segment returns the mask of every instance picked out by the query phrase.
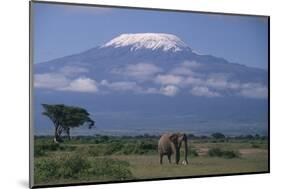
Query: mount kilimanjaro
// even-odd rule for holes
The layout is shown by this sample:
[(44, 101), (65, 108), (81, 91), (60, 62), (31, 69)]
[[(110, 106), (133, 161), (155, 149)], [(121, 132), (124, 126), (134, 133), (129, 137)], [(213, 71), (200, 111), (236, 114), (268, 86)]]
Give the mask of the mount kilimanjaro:
[(41, 108), (40, 103), (62, 103), (83, 106), (89, 109), (97, 120), (98, 128), (104, 132), (110, 130), (116, 132), (129, 132), (136, 131), (145, 132), (175, 130), (185, 130), (200, 133), (208, 133), (214, 131), (221, 131), (231, 133), (266, 133), (267, 122), (268, 74), (266, 70), (248, 67), (237, 63), (231, 63), (224, 59), (210, 55), (203, 55), (196, 52), (178, 37), (172, 34), (156, 33), (140, 33), (138, 34), (123, 34), (102, 45), (93, 48), (80, 53), (56, 59), (46, 62), (34, 64), (33, 68), (34, 74), (35, 120), (37, 133), (45, 133), (43, 124), (52, 125), (40, 116)]

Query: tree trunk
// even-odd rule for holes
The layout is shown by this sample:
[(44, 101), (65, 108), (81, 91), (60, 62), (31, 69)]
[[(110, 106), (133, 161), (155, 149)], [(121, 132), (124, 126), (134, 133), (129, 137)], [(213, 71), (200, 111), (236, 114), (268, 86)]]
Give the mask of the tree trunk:
[(62, 141), (60, 137), (61, 133), (59, 129), (59, 126), (55, 126), (55, 131), (54, 142), (56, 143), (60, 143)]
[(54, 140), (54, 143), (59, 143), (58, 129), (58, 126), (55, 126)]

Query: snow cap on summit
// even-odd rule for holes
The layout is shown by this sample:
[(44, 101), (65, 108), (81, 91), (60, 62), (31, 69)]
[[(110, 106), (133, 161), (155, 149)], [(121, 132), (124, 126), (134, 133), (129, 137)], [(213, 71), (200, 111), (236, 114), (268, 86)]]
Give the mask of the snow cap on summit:
[(132, 51), (145, 48), (146, 49), (150, 49), (154, 50), (159, 49), (166, 51), (170, 50), (175, 52), (178, 51), (187, 50), (191, 50), (180, 38), (176, 36), (171, 34), (161, 33), (139, 33), (135, 34), (122, 34), (115, 38), (110, 41), (101, 47), (115, 47), (113, 48), (124, 47), (129, 46), (131, 51)]

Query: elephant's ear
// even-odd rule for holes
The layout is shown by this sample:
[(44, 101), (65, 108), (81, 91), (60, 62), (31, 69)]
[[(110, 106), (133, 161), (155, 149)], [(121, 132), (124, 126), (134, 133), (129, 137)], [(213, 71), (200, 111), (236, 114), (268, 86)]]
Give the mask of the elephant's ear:
[(176, 134), (171, 134), (169, 137), (171, 141), (177, 141), (178, 135)]
[(185, 134), (183, 134), (183, 139), (186, 140), (187, 140), (187, 135)]

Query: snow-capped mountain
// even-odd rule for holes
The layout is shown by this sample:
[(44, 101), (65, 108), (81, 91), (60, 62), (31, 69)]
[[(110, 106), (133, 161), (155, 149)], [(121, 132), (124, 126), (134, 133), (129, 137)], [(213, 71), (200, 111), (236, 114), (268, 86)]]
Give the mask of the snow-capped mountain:
[[(156, 93), (160, 94), (162, 89), (174, 89), (174, 91), (187, 93), (199, 96), (226, 96), (233, 95), (253, 97), (267, 97), (267, 71), (238, 64), (230, 63), (227, 60), (209, 55), (200, 55), (196, 53), (179, 38), (175, 35), (159, 33), (142, 33), (140, 34), (123, 34), (98, 47), (93, 48), (84, 52), (43, 63), (35, 64), (35, 87), (53, 89), (48, 79), (57, 77), (57, 82), (61, 81), (62, 87), (55, 85), (53, 90), (60, 90), (79, 91), (79, 87), (75, 89), (71, 89), (71, 82), (86, 81), (89, 88), (99, 88), (103, 91), (113, 90), (112, 83), (120, 84), (132, 86), (131, 92), (148, 93)], [(198, 89), (202, 90), (201, 94), (197, 93)], [(204, 90), (207, 94), (202, 94)], [(161, 93), (167, 95), (169, 93)]]
[(123, 34), (113, 39), (104, 45), (102, 45), (102, 48), (107, 47), (111, 47), (115, 48), (122, 47), (130, 47), (131, 52), (132, 51), (142, 49), (148, 49), (155, 50), (160, 49), (164, 51), (174, 51), (172, 52), (187, 50), (191, 50), (181, 39), (176, 36), (171, 34), (159, 33), (142, 33), (140, 34)]
[[(80, 53), (41, 63), (34, 64), (34, 78), (36, 114), (39, 118), (35, 118), (39, 125), (43, 120), (40, 114), (40, 103), (60, 103), (71, 104), (85, 107), (96, 116), (100, 125), (104, 128), (114, 128), (119, 129), (125, 127), (143, 128), (144, 124), (149, 130), (152, 124), (154, 129), (159, 128), (166, 130), (171, 128), (191, 130), (195, 132), (204, 132), (224, 130), (228, 132), (257, 132), (262, 133), (266, 131), (267, 117), (268, 74), (266, 70), (248, 67), (237, 63), (231, 63), (224, 59), (210, 55), (199, 54), (178, 37), (172, 34), (156, 33), (140, 33), (136, 34), (122, 34), (110, 40), (106, 43)], [(127, 117), (126, 123), (122, 122), (123, 117)], [(235, 128), (229, 125), (236, 125)]]

